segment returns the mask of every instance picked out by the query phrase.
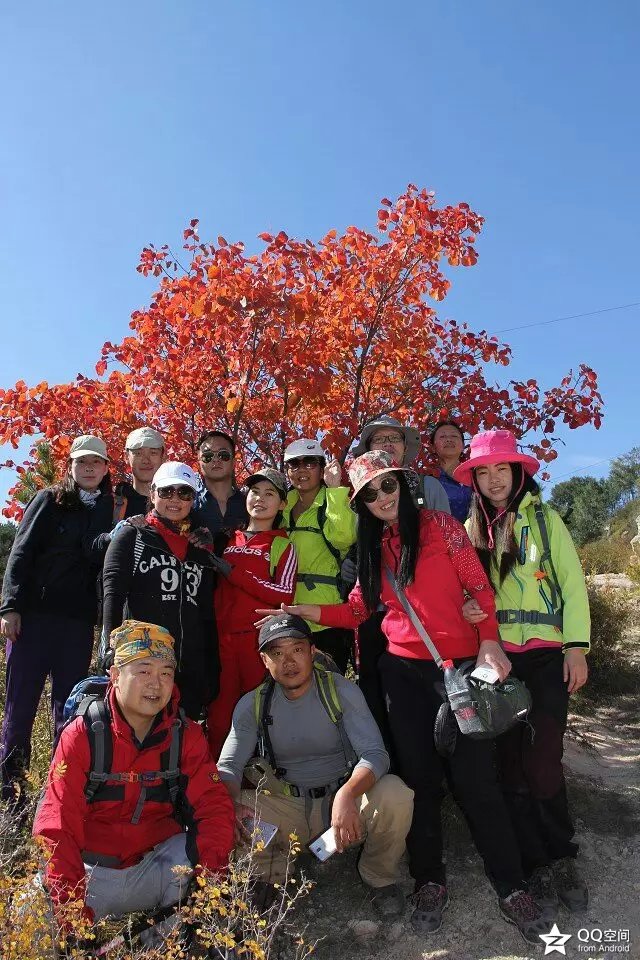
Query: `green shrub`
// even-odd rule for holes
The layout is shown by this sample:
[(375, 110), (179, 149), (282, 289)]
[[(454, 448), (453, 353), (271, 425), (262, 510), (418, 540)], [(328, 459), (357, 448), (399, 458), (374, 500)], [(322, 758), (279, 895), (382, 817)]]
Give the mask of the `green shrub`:
[(600, 539), (586, 544), (579, 548), (578, 552), (586, 575), (609, 573), (625, 573), (631, 554), (631, 547), (626, 541), (615, 539)]
[(635, 584), (640, 586), (640, 555), (632, 553), (627, 567), (625, 571), (627, 575)]
[(628, 632), (633, 611), (631, 599), (626, 591), (588, 587), (591, 618), (591, 650), (588, 656), (589, 676), (587, 684), (572, 699), (572, 704), (583, 710), (607, 701), (610, 696), (625, 694), (637, 690), (639, 677), (638, 666), (629, 658), (629, 642), (624, 635)]

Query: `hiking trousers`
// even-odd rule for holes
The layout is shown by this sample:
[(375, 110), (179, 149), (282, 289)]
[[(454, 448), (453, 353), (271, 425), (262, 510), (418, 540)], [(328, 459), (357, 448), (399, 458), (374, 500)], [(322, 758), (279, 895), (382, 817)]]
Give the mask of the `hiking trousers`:
[(208, 739), (212, 758), (217, 761), (230, 728), (234, 708), (242, 695), (257, 687), (264, 679), (266, 671), (257, 648), (257, 634), (255, 629), (248, 632), (231, 634), (219, 632), (219, 651), (221, 668), (219, 693), (208, 709), (207, 720)]
[(85, 898), (86, 905), (92, 909), (97, 920), (109, 915), (118, 917), (138, 911), (156, 911), (184, 900), (193, 872), (193, 868), (186, 853), (186, 833), (179, 833), (160, 843), (146, 854), (140, 862), (129, 867), (120, 869), (98, 865), (84, 865), (87, 884)]
[[(358, 864), (358, 870), (362, 880), (374, 889), (398, 882), (400, 861), (405, 849), (405, 840), (411, 823), (413, 808), (413, 792), (396, 776), (388, 774), (380, 778), (369, 791), (357, 800), (365, 838)], [(265, 821), (279, 826), (278, 832), (272, 841), (264, 850), (255, 852), (254, 858), (261, 880), (281, 883), (286, 877), (289, 851), (289, 835), (294, 832), (303, 847), (325, 831), (330, 826), (325, 817), (327, 806), (325, 799), (309, 800), (253, 790), (242, 790), (241, 802)], [(289, 862), (289, 877), (293, 869)]]
[(16, 799), (15, 784), (20, 782), (30, 763), (32, 730), (47, 676), (51, 676), (52, 741), (56, 742), (63, 724), (63, 708), (73, 686), (88, 674), (93, 644), (93, 625), (77, 619), (57, 615), (26, 612), (22, 618), (21, 632), (15, 643), (7, 642), (6, 688), (5, 710), (0, 747), (0, 765), (2, 772), (2, 798), (11, 801)]
[(387, 639), (382, 630), (381, 625), (387, 610), (382, 610), (376, 612), (358, 626), (357, 635), (358, 663), (358, 684), (365, 698), (367, 704), (381, 732), (386, 749), (390, 756), (392, 768), (395, 768), (392, 739), (390, 731), (383, 687), (378, 667), (380, 657), (386, 651)]
[(529, 725), (519, 724), (496, 740), (500, 779), (520, 848), (525, 874), (529, 875), (536, 867), (545, 866), (558, 859), (577, 856), (578, 846), (573, 842), (574, 828), (569, 811), (562, 761), (564, 732), (566, 728), (568, 707), (568, 687), (563, 678), (564, 655), (558, 644), (557, 649), (539, 648), (519, 653), (508, 651), (514, 676), (526, 683), (532, 697), (532, 707), (529, 717)]
[[(414, 659), (383, 653), (379, 662), (387, 702), (398, 773), (415, 793), (413, 819), (407, 842), (410, 871), (417, 889), (428, 881), (446, 885), (441, 817), (445, 762), (436, 751), (433, 732), (436, 715), (443, 700), (442, 672), (433, 661)], [(492, 740), (475, 740), (458, 733), (455, 751), (448, 761), (451, 786), (454, 798), (465, 815), (475, 846), (483, 860), (486, 873), (501, 898), (524, 886), (522, 868), (515, 836), (498, 782), (494, 759), (494, 745)]]

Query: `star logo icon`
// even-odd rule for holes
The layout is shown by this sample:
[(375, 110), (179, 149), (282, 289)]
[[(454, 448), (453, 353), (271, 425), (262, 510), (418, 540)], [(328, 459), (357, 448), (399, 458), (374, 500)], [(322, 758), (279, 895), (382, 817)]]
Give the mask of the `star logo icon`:
[(545, 943), (545, 949), (544, 956), (556, 952), (566, 957), (565, 945), (572, 935), (568, 934), (561, 934), (555, 922), (549, 933), (539, 935), (541, 940)]

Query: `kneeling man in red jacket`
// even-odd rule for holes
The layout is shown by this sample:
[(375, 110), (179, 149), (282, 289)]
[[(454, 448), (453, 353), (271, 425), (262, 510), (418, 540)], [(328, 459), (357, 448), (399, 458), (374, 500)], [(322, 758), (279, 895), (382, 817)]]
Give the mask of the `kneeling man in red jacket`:
[[(33, 833), (43, 840), (49, 852), (45, 880), (59, 924), (68, 930), (67, 904), (80, 901), (85, 922), (142, 910), (158, 910), (180, 901), (197, 865), (213, 871), (225, 870), (233, 844), (234, 806), (209, 754), (207, 742), (199, 726), (178, 711), (179, 691), (174, 684), (175, 660), (172, 637), (164, 628), (136, 621), (127, 621), (112, 633), (116, 653), (102, 710), (106, 721), (103, 739), (90, 732), (91, 709), (64, 727), (49, 772), (45, 795), (36, 816)], [(103, 776), (95, 778), (103, 747), (112, 760), (102, 764)]]

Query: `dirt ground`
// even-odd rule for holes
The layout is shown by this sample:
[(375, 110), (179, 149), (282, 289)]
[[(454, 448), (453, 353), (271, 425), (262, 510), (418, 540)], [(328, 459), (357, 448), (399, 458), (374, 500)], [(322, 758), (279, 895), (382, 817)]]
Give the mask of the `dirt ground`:
[[(630, 931), (627, 956), (640, 959), (640, 725), (637, 697), (627, 697), (597, 711), (594, 717), (571, 716), (566, 741), (565, 765), (571, 802), (581, 848), (580, 865), (591, 892), (588, 913), (576, 919), (562, 909), (557, 918), (559, 932), (573, 936), (565, 945), (566, 957), (577, 957), (587, 952), (577, 938), (578, 930), (616, 931)], [(318, 884), (312, 895), (299, 908), (296, 925), (308, 924), (306, 939), (323, 938), (315, 951), (319, 960), (495, 960), (518, 960), (546, 955), (543, 943), (537, 948), (524, 943), (516, 929), (505, 922), (498, 911), (496, 897), (486, 879), (464, 822), (449, 798), (444, 808), (450, 902), (441, 930), (427, 938), (414, 936), (409, 924), (409, 908), (400, 922), (380, 922), (366, 899), (366, 892), (355, 876), (355, 854), (351, 852), (320, 865), (304, 860), (303, 869)], [(613, 955), (592, 939), (587, 939), (593, 956)], [(407, 895), (413, 888), (407, 872), (402, 883)], [(551, 957), (563, 955), (556, 950)]]

